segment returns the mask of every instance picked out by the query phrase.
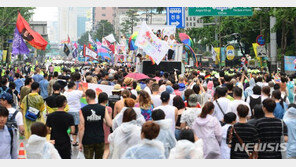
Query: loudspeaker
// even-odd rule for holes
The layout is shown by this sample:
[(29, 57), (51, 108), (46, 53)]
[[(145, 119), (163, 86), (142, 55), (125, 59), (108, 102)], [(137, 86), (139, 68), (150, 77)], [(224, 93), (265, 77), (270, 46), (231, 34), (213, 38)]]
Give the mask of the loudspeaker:
[(151, 61), (143, 61), (142, 64), (142, 72), (146, 75), (151, 74), (155, 74), (156, 71), (161, 71), (171, 73), (175, 72), (174, 71), (174, 69), (178, 69), (181, 73), (181, 62), (179, 61), (161, 61), (159, 65), (155, 64), (153, 66)]

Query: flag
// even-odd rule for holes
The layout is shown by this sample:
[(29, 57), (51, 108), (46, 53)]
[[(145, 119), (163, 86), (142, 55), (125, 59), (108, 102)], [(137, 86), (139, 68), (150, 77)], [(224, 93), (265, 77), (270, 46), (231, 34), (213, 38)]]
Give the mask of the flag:
[(114, 45), (110, 44), (109, 40), (108, 42), (104, 37), (102, 40), (102, 45), (106, 47), (110, 50), (111, 50), (113, 54), (115, 53), (115, 49)]
[(65, 43), (64, 46), (64, 50), (63, 48), (64, 53), (68, 56), (70, 53), (70, 51), (67, 45)]
[(91, 37), (90, 33), (88, 33), (88, 37), (89, 41), (91, 44), (95, 44), (95, 43)]
[(28, 48), (20, 34), (17, 28), (15, 28), (13, 41), (12, 44), (12, 54), (15, 55), (24, 54), (28, 54), (30, 52)]
[(105, 37), (105, 39), (111, 43), (117, 42), (116, 41), (113, 34), (111, 34)]
[(72, 53), (73, 58), (76, 58), (78, 53), (78, 49), (77, 51), (76, 47)]
[(32, 30), (26, 20), (22, 17), (20, 13), (18, 13), (18, 17), (17, 19), (16, 26), (19, 32), (23, 38), (24, 39), (31, 45), (35, 48), (38, 49), (45, 50), (48, 43), (40, 34)]
[(85, 45), (84, 46), (84, 57), (89, 57), (93, 59), (97, 59), (97, 53)]
[(77, 50), (78, 48), (78, 46), (76, 42), (74, 42), (74, 46)]
[(211, 77), (211, 75), (209, 74), (205, 76), (205, 80)]
[(212, 53), (212, 57), (213, 61), (216, 61), (216, 57), (217, 55), (213, 46), (211, 46)]

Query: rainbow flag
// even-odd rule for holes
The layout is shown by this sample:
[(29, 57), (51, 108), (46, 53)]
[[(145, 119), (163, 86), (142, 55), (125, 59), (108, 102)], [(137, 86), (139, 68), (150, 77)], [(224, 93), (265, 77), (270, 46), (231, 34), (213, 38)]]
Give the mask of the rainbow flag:
[(209, 74), (205, 76), (205, 80), (211, 77), (211, 75)]

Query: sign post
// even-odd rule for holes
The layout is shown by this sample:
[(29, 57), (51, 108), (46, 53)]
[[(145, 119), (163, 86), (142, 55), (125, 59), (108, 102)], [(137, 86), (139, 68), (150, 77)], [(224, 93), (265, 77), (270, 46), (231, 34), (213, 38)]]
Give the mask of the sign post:
[(178, 28), (185, 28), (185, 11), (183, 7), (167, 7), (167, 13), (166, 17), (167, 25), (175, 25), (177, 29)]
[(188, 16), (252, 16), (253, 14), (253, 9), (250, 7), (219, 7), (215, 8), (207, 7), (189, 7), (188, 10)]

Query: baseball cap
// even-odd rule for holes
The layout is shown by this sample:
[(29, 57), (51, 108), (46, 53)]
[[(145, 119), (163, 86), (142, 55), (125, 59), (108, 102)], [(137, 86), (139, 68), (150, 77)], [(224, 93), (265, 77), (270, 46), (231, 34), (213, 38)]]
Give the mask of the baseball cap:
[(12, 104), (13, 102), (13, 98), (11, 94), (6, 92), (4, 92), (4, 93), (0, 95), (0, 99), (7, 100), (8, 102), (8, 103)]
[(170, 95), (171, 94), (175, 91), (174, 90), (171, 86), (167, 85), (169, 86), (166, 86), (166, 93), (167, 91)]
[(196, 94), (191, 94), (188, 99), (188, 105), (193, 107), (196, 106), (197, 106), (198, 100), (198, 98)]
[(166, 91), (165, 91), (161, 93), (161, 95), (160, 99), (165, 102), (167, 102), (169, 100), (170, 96), (170, 94)]

